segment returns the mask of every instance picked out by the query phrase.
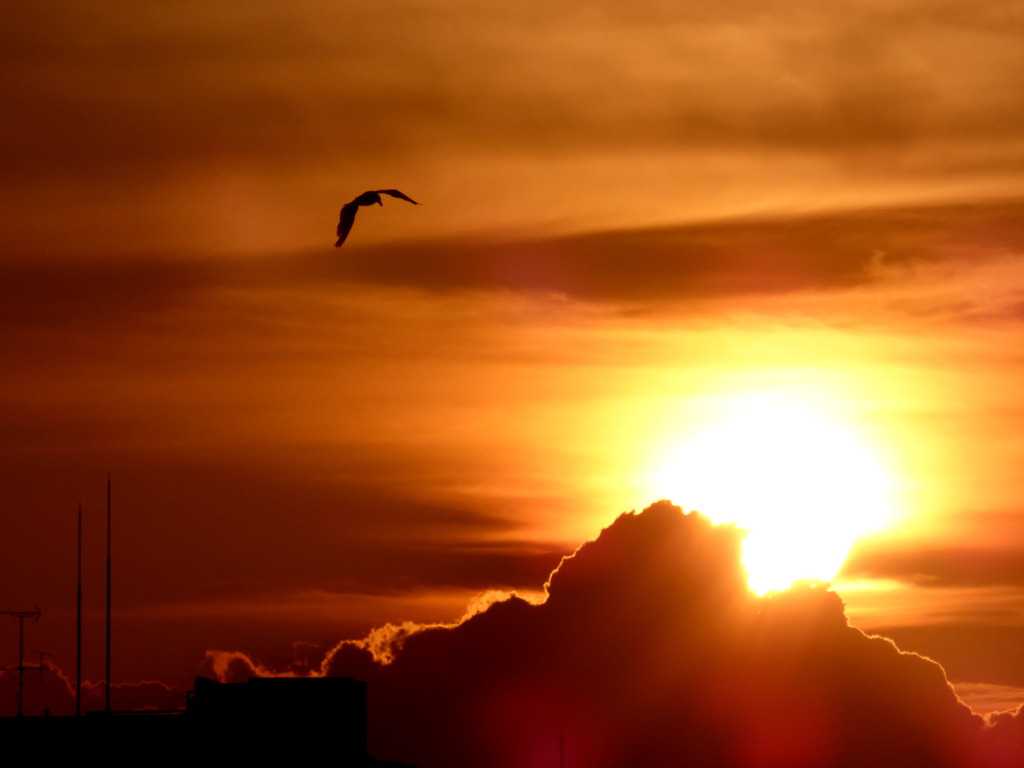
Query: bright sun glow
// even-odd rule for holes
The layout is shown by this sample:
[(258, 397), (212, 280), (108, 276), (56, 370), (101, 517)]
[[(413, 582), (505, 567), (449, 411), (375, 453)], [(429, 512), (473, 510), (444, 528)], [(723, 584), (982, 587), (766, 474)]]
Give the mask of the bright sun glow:
[(659, 494), (688, 508), (701, 511), (716, 522), (733, 522), (750, 532), (745, 540), (743, 559), (752, 589), (759, 593), (785, 588), (798, 579), (832, 580), (857, 538), (884, 525), (891, 518), (891, 481), (878, 460), (852, 430), (840, 426), (810, 406), (770, 397), (749, 397), (735, 402), (724, 419), (693, 435), (676, 449), (655, 478)]

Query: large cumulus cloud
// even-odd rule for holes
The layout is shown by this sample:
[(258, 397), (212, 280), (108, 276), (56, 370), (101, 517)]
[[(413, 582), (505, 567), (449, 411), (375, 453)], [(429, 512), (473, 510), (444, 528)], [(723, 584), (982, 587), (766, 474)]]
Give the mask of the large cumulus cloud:
[(324, 673), (358, 677), (369, 681), (371, 715), (370, 752), (423, 766), (515, 766), (556, 764), (559, 732), (564, 733), (567, 764), (601, 766), (649, 765), (768, 766), (950, 766), (1013, 765), (1019, 750), (1019, 721), (1007, 714), (993, 728), (959, 701), (938, 664), (848, 626), (841, 599), (824, 585), (809, 583), (761, 599), (748, 590), (739, 557), (742, 532), (660, 501), (638, 514), (627, 513), (559, 565), (549, 581), (547, 601), (537, 605), (513, 596), (455, 625), (383, 630), (361, 643), (342, 643), (325, 659)]

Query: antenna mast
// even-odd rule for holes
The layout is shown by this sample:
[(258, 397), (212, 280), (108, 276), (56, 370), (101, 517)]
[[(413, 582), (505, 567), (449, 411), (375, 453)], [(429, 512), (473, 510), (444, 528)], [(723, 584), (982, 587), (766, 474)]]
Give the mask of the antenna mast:
[(80, 501), (78, 511), (77, 580), (77, 604), (76, 627), (76, 696), (75, 713), (76, 717), (81, 717), (81, 667), (82, 645), (82, 506)]
[(0, 611), (1, 614), (17, 617), (19, 621), (19, 650), (18, 665), (15, 667), (7, 667), (2, 669), (6, 671), (18, 671), (18, 708), (17, 717), (23, 717), (23, 703), (24, 671), (36, 669), (36, 667), (24, 665), (24, 618), (40, 619), (41, 612), (37, 605), (35, 611)]
[(107, 497), (107, 546), (106, 569), (106, 640), (105, 657), (106, 661), (105, 674), (105, 714), (109, 715), (111, 711), (110, 700), (110, 691), (111, 641), (111, 478), (108, 472)]

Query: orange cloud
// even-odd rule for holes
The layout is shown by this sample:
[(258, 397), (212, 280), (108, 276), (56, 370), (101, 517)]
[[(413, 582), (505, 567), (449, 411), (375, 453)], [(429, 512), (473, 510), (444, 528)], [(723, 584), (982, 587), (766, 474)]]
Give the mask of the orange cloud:
[(341, 201), (381, 183), (412, 184), (435, 208), (431, 217), (360, 236), (381, 241), (500, 228), (593, 229), (613, 217), (617, 226), (678, 222), (700, 209), (706, 218), (755, 210), (798, 210), (855, 199), (857, 205), (940, 197), (962, 199), (1021, 188), (1021, 110), (1016, 87), (1024, 65), (1015, 13), (995, 0), (975, 4), (969, 19), (955, 9), (908, 2), (883, 8), (851, 3), (827, 9), (805, 1), (784, 3), (767, 16), (756, 2), (686, 6), (656, 0), (625, 11), (612, 2), (554, 8), (532, 0), (513, 13), (476, 0), (426, 15), (414, 1), (352, 11), (321, 0), (257, 9), (182, 3), (173, 14), (118, 1), (98, 10), (77, 3), (52, 0), (13, 11), (0, 35), (8, 117), (0, 127), (1, 199), (19, 213), (2, 222), (0, 243), (32, 254), (152, 251), (286, 251), (315, 244), (319, 220), (330, 223)]

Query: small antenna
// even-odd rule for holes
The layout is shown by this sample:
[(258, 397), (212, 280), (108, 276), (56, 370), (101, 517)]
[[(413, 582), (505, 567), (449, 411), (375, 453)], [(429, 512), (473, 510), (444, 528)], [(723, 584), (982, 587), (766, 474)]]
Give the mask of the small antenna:
[(105, 676), (105, 714), (109, 716), (111, 711), (110, 700), (110, 686), (111, 678), (110, 674), (111, 660), (111, 478), (108, 472), (107, 495), (107, 546), (106, 569), (106, 644), (105, 655), (106, 659)]
[(78, 539), (77, 562), (77, 604), (76, 627), (76, 695), (75, 713), (76, 717), (81, 717), (81, 668), (82, 646), (82, 506), (80, 501), (78, 509)]
[(19, 621), (19, 639), (18, 666), (1, 668), (5, 671), (18, 671), (18, 708), (17, 717), (23, 717), (23, 705), (24, 671), (35, 668), (24, 664), (24, 618), (32, 618), (37, 621), (42, 613), (37, 605), (34, 611), (0, 611), (0, 614), (17, 617)]

